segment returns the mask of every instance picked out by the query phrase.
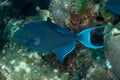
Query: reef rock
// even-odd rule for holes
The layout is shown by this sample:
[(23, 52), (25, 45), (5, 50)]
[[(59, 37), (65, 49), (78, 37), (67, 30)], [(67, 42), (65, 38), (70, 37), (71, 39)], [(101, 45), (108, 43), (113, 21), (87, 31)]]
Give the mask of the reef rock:
[[(110, 33), (105, 35), (104, 40), (105, 38), (105, 48), (106, 46), (105, 50), (106, 54), (105, 52), (106, 56), (110, 62), (112, 66), (112, 68), (111, 73), (114, 78), (117, 77), (115, 78), (119, 78), (117, 79), (120, 80), (120, 59), (119, 61), (120, 57), (120, 30), (117, 28), (113, 28), (110, 32)], [(116, 80), (118, 80), (116, 79), (114, 79)]]

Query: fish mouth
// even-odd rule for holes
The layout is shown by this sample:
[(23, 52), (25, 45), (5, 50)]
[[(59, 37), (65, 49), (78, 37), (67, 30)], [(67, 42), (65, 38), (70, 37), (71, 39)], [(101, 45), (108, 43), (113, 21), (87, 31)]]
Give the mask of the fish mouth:
[(13, 38), (15, 41), (16, 42), (20, 44), (25, 45), (30, 41), (31, 41), (32, 36), (29, 30), (30, 29), (25, 28), (27, 27), (23, 27), (18, 30), (13, 34)]
[(25, 45), (24, 46), (30, 42), (32, 40), (30, 38), (19, 35), (15, 34), (13, 36), (13, 40), (15, 40), (15, 42), (21, 45)]
[(19, 44), (25, 45), (24, 44), (26, 43), (26, 39), (22, 38), (23, 37), (15, 36), (13, 34), (13, 38), (15, 41), (16, 42)]

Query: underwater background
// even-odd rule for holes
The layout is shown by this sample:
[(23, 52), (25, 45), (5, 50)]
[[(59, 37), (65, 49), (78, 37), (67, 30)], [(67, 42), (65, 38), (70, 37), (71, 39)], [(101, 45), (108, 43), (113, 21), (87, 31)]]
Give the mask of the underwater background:
[[(120, 25), (120, 1), (118, 0), (0, 0), (0, 80), (120, 80), (120, 62), (119, 57), (120, 59)], [(65, 56), (64, 61), (65, 62), (61, 63), (56, 55), (53, 50), (43, 53), (45, 52), (34, 51), (27, 47), (21, 45), (14, 40), (13, 37), (16, 31), (20, 30), (20, 28), (27, 24), (34, 22), (34, 23), (38, 23), (43, 21), (47, 21), (48, 18), (50, 18), (52, 22), (63, 27), (64, 28), (75, 34), (76, 34), (86, 29), (93, 27), (99, 26), (103, 26), (103, 28), (97, 29), (92, 31), (90, 36), (90, 40), (93, 45), (99, 46), (103, 45), (104, 47), (105, 48), (96, 49), (92, 49), (85, 46), (78, 42), (77, 42), (74, 50), (69, 54)], [(37, 30), (36, 27), (33, 26), (33, 30)], [(54, 42), (51, 46), (55, 45), (55, 43)], [(43, 31), (42, 33), (48, 33)], [(22, 40), (22, 37), (20, 37), (20, 40)], [(50, 39), (48, 37), (48, 43)], [(54, 34), (49, 34), (52, 35)], [(63, 44), (65, 43), (60, 43)]]

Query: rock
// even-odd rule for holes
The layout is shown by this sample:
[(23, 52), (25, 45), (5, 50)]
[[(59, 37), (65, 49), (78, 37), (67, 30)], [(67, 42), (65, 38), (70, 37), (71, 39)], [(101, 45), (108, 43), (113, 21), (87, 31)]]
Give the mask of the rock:
[(113, 75), (112, 76), (116, 75), (115, 76), (119, 79), (117, 80), (120, 80), (120, 59), (119, 61), (120, 55), (120, 30), (116, 29), (118, 28), (114, 28), (108, 33), (110, 34), (105, 35), (104, 40), (105, 38), (105, 54), (106, 56), (110, 62), (112, 66), (112, 68), (111, 72)]

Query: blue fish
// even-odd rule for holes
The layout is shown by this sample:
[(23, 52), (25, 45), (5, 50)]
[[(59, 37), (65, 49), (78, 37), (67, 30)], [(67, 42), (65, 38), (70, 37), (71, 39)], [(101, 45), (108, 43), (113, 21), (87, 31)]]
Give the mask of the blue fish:
[(120, 0), (107, 0), (106, 3), (106, 7), (113, 12), (118, 15), (120, 15)]
[(82, 31), (77, 34), (74, 34), (66, 29), (55, 23), (51, 22), (50, 18), (48, 18), (47, 21), (43, 21), (35, 23), (34, 22), (27, 24), (26, 24), (14, 33), (13, 38), (16, 42), (32, 50), (43, 52), (47, 52), (53, 50), (54, 52), (57, 56), (60, 62), (63, 63), (65, 56), (69, 54), (72, 50), (73, 51), (76, 45), (76, 41), (79, 41), (80, 42), (87, 47), (94, 49), (97, 49), (105, 47), (103, 46), (96, 46), (91, 43), (90, 38), (90, 32), (93, 30), (104, 27), (102, 26), (100, 26), (86, 29)]

